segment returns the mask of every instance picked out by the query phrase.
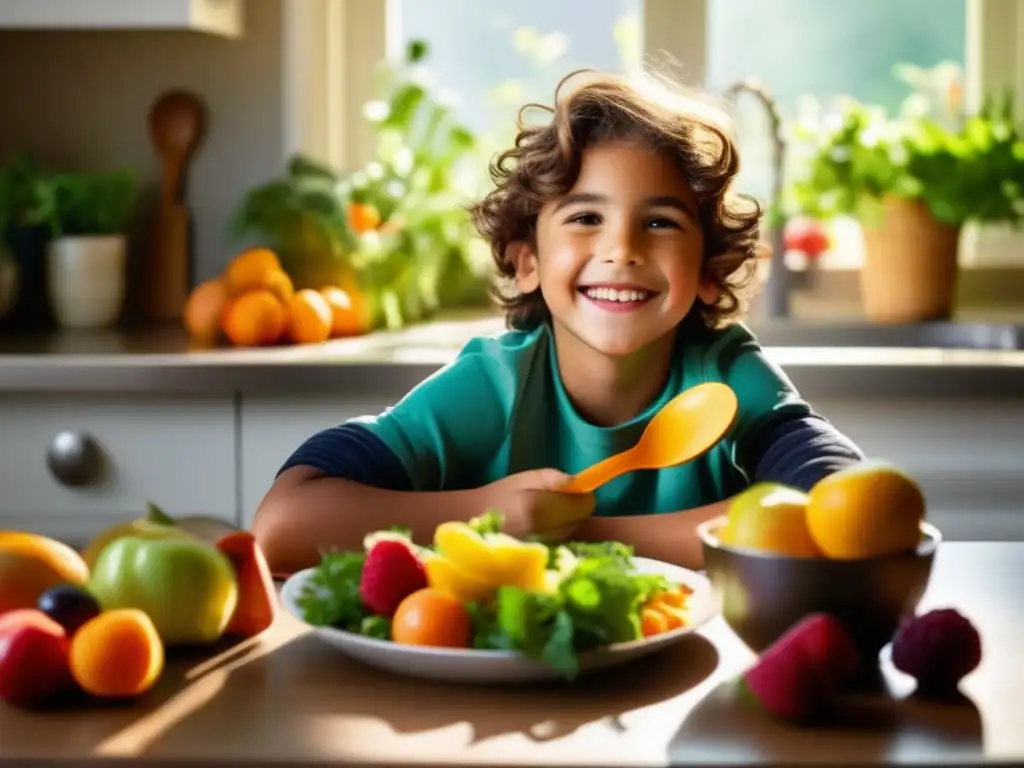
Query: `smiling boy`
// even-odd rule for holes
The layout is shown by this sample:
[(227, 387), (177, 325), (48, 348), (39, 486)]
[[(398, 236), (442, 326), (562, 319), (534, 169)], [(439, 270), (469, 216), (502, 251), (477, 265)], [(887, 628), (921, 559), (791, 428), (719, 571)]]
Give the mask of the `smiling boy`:
[[(472, 339), (454, 360), (382, 414), (345, 423), (313, 435), (290, 456), (257, 512), (253, 528), (274, 570), (285, 572), (312, 565), (326, 547), (359, 548), (366, 532), (391, 525), (406, 526), (424, 541), (441, 521), (472, 518), (490, 507), (503, 511), (510, 534), (622, 541), (635, 547), (637, 554), (696, 568), (702, 560), (694, 526), (725, 511), (729, 498), (755, 482), (777, 482), (805, 490), (826, 475), (864, 458), (857, 447), (803, 401), (781, 370), (766, 359), (749, 330), (732, 321), (740, 309), (737, 294), (757, 257), (761, 211), (758, 205), (729, 191), (739, 168), (737, 148), (718, 116), (699, 102), (648, 81), (639, 89), (620, 77), (575, 74), (562, 82), (549, 124), (521, 126), (517, 142), (491, 166), (495, 189), (471, 210), (480, 233), (489, 241), (497, 268), (509, 284), (500, 297), (511, 330), (497, 337)], [(705, 381), (724, 381), (738, 394), (739, 411), (734, 429), (705, 456), (680, 467), (628, 473), (588, 495), (559, 494), (558, 486), (569, 475), (634, 444), (653, 415), (676, 394)]]

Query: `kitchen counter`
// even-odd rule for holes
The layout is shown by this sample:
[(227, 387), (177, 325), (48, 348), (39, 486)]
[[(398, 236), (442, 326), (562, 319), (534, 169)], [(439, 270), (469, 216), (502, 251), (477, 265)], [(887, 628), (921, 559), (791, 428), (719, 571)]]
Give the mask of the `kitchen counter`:
[[(70, 333), (61, 335), (0, 337), (0, 392), (72, 391), (76, 392), (125, 391), (180, 393), (236, 393), (245, 395), (300, 394), (358, 395), (369, 392), (401, 395), (452, 359), (469, 337), (502, 331), (500, 319), (475, 316), (446, 319), (394, 332), (378, 332), (362, 337), (332, 341), (322, 345), (246, 350), (233, 349), (193, 350), (180, 327), (129, 332)], [(1017, 398), (1024, 389), (1024, 351), (1009, 350), (855, 347), (785, 347), (766, 347), (767, 356), (784, 368), (799, 388), (811, 390), (819, 397), (856, 397)]]
[(128, 758), (137, 766), (183, 764), (284, 766), (318, 764), (377, 766), (545, 765), (638, 766), (701, 764), (826, 764), (841, 756), (844, 764), (985, 764), (1024, 759), (1024, 730), (1020, 726), (1020, 684), (1024, 677), (1024, 601), (1017, 586), (1024, 581), (1024, 543), (947, 543), (941, 546), (921, 609), (955, 606), (975, 621), (984, 640), (983, 664), (962, 683), (962, 700), (939, 705), (910, 697), (910, 681), (884, 665), (889, 694), (861, 694), (847, 699), (842, 729), (801, 729), (772, 722), (735, 702), (731, 683), (753, 658), (719, 618), (676, 647), (616, 671), (568, 685), (495, 688), (436, 684), (395, 677), (352, 662), (285, 616), (259, 641), (227, 651), (212, 660), (173, 661), (159, 687), (135, 706), (30, 713), (0, 706), (0, 758), (7, 764), (33, 758), (50, 765), (86, 768)]

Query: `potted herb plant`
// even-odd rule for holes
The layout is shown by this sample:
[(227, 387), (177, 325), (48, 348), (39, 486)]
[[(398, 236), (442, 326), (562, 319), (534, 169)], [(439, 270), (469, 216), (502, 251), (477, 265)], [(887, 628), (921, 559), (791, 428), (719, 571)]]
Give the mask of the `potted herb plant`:
[(51, 239), (47, 247), (47, 284), (51, 307), (59, 325), (68, 328), (92, 328), (109, 327), (117, 322), (122, 312), (126, 292), (127, 242), (126, 231), (137, 198), (137, 181), (133, 170), (53, 174), (45, 185), (44, 220), (50, 230)]
[[(803, 173), (787, 190), (788, 204), (805, 214), (823, 218), (840, 215), (856, 217), (863, 229), (865, 252), (860, 277), (863, 310), (868, 319), (882, 323), (903, 323), (947, 319), (953, 315), (959, 269), (958, 260), (961, 231), (966, 224), (1018, 224), (1024, 214), (1024, 139), (1014, 121), (1012, 93), (991, 95), (974, 115), (965, 115), (960, 108), (957, 82), (947, 82), (945, 101), (937, 106), (922, 88), (910, 96), (897, 117), (891, 117), (879, 108), (849, 101), (836, 124), (820, 134), (801, 134), (815, 143)], [(903, 67), (903, 78), (919, 86), (927, 80), (926, 71)]]
[(408, 47), (405, 61), (388, 73), (389, 88), (383, 98), (367, 105), (364, 113), (374, 126), (377, 141), (375, 157), (364, 167), (350, 174), (341, 174), (300, 157), (292, 159), (286, 174), (246, 193), (234, 220), (235, 237), (253, 239), (277, 252), (296, 285), (317, 288), (329, 283), (360, 292), (366, 298), (375, 322), (393, 328), (425, 318), (439, 308), (483, 304), (489, 300), (489, 255), (473, 237), (470, 219), (463, 205), (474, 190), (461, 186), (460, 168), (480, 166), (475, 138), (415, 76), (413, 69), (422, 65), (428, 54), (426, 43), (414, 40)]
[(21, 329), (39, 329), (47, 327), (53, 322), (46, 294), (45, 269), (45, 253), (48, 231), (43, 220), (48, 175), (34, 157), (18, 154), (11, 157), (0, 169), (0, 295), (0, 304), (7, 304), (6, 310), (0, 308), (0, 322), (6, 327)]

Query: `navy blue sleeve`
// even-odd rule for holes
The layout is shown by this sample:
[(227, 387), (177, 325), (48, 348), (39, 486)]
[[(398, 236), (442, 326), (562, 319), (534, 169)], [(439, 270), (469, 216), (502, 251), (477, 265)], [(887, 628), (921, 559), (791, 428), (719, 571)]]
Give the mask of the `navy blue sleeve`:
[(852, 441), (821, 416), (813, 414), (799, 418), (783, 420), (766, 428), (755, 442), (750, 453), (754, 470), (753, 482), (775, 482), (807, 492), (825, 476), (864, 460), (864, 454)]
[(412, 484), (408, 473), (398, 457), (383, 440), (361, 425), (354, 423), (348, 423), (326, 429), (313, 435), (297, 448), (281, 467), (278, 474), (294, 466), (310, 466), (322, 472), (324, 476), (349, 480), (364, 485), (394, 491), (412, 491)]

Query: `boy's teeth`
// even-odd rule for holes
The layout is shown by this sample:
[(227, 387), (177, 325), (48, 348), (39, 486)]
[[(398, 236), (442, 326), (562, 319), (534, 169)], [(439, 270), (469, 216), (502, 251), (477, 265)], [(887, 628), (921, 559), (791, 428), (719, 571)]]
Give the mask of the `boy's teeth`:
[(646, 300), (650, 296), (649, 292), (641, 290), (621, 290), (612, 288), (597, 287), (586, 289), (586, 294), (589, 298), (598, 300), (624, 302), (632, 302)]

